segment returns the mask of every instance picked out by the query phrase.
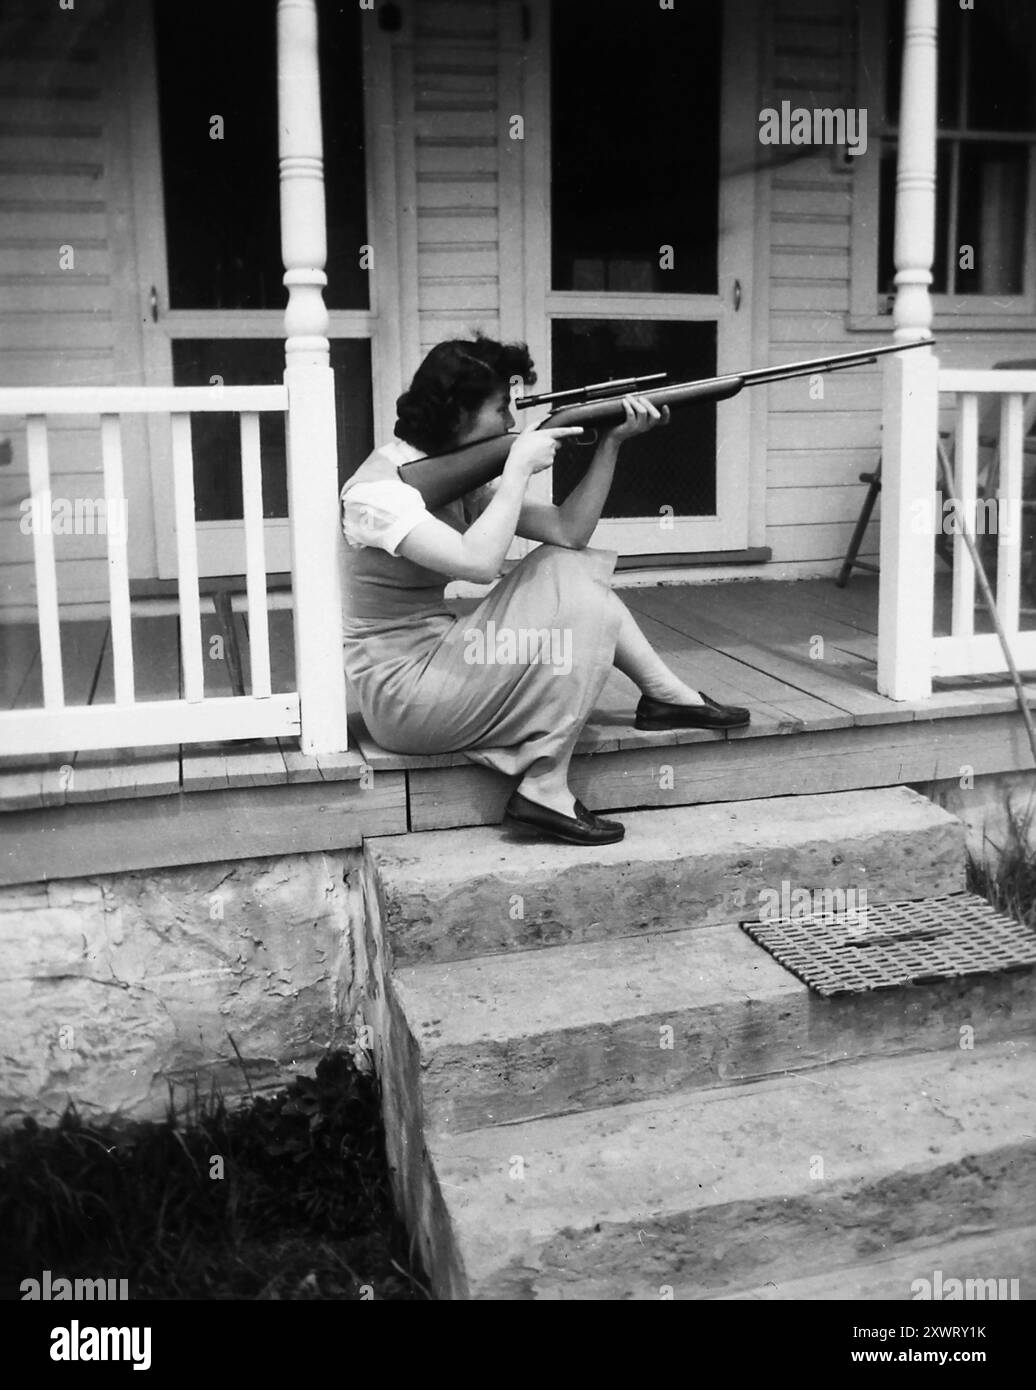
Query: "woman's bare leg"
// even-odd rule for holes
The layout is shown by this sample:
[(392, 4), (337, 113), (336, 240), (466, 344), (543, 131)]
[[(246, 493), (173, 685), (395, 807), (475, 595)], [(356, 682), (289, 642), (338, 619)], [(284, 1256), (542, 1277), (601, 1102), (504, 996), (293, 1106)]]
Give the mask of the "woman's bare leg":
[[(643, 693), (667, 702), (691, 705), (702, 704), (701, 695), (678, 678), (653, 649), (623, 601), (612, 591), (611, 600), (621, 608), (621, 620), (616, 642), (613, 664), (633, 681)], [(526, 775), (517, 788), (522, 795), (533, 801), (570, 816), (574, 814), (574, 797), (568, 786), (569, 759), (540, 776)]]
[(612, 591), (611, 598), (621, 607), (622, 618), (616, 642), (613, 665), (633, 681), (642, 692), (656, 699), (677, 704), (694, 705), (703, 703), (699, 692), (689, 687), (677, 677), (653, 649), (623, 601)]
[(539, 776), (525, 775), (517, 788), (520, 794), (537, 803), (570, 817), (575, 816), (574, 795), (568, 787), (569, 760), (565, 759), (564, 764), (556, 765), (547, 775)]

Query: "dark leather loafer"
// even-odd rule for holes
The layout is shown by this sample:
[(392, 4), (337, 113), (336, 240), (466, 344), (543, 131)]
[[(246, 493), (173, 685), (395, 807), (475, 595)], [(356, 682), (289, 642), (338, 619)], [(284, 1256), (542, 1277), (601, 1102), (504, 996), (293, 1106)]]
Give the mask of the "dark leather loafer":
[(635, 727), (644, 730), (659, 730), (679, 728), (727, 729), (747, 725), (750, 721), (750, 711), (742, 707), (721, 705), (702, 692), (698, 692), (705, 703), (701, 705), (685, 705), (660, 701), (646, 695), (642, 696), (635, 713)]
[(515, 790), (505, 807), (504, 821), (514, 826), (536, 831), (567, 843), (591, 845), (614, 843), (624, 838), (625, 828), (621, 824), (596, 817), (580, 802), (576, 802), (577, 817), (569, 817), (531, 801)]
[(624, 833), (624, 828), (620, 823), (604, 819), (588, 809), (577, 797), (574, 802), (574, 807), (578, 818), (601, 827), (606, 827), (612, 830), (622, 832), (621, 838)]

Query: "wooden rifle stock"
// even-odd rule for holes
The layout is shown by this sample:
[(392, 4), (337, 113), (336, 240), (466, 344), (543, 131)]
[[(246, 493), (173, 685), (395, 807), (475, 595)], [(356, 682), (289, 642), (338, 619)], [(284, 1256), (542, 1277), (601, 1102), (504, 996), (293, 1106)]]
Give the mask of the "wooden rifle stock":
[[(419, 491), (429, 511), (436, 511), (499, 476), (518, 434), (507, 433), (399, 466), (399, 478)], [(697, 403), (730, 399), (745, 387), (844, 369), (869, 363), (881, 355), (931, 345), (932, 338), (903, 344), (886, 345), (828, 357), (656, 388), (637, 393), (657, 407), (668, 406), (671, 410)], [(536, 428), (581, 426), (590, 431), (613, 428), (626, 418), (621, 395), (558, 407)]]
[(400, 465), (397, 471), (399, 478), (420, 493), (427, 509), (433, 512), (476, 489), (500, 475), (517, 434), (506, 433), (483, 440), (440, 455), (433, 455)]

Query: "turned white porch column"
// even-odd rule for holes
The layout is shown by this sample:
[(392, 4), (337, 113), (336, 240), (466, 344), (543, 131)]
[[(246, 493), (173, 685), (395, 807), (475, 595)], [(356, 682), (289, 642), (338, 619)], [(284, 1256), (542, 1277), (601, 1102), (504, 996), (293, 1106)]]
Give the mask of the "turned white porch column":
[(277, 28), (280, 195), (282, 253), (288, 298), (285, 316), (286, 354), (288, 481), (292, 559), (296, 673), (301, 709), (301, 751), (308, 754), (345, 750), (347, 745), (340, 578), (341, 547), (338, 513), (337, 448), (333, 374), (329, 365), (328, 318), (323, 296), (327, 252), (316, 11), (315, 0), (277, 0)]
[[(934, 602), (934, 539), (930, 526), (919, 533), (918, 516), (931, 516), (936, 482), (938, 427), (938, 362), (929, 348), (886, 359), (883, 400), (878, 663), (878, 691), (897, 701), (924, 698), (931, 694), (931, 661)], [(937, 0), (906, 0), (896, 190), (894, 254), (895, 274), (894, 340), (904, 342), (930, 337), (932, 320), (931, 271), (934, 255), (937, 97)]]

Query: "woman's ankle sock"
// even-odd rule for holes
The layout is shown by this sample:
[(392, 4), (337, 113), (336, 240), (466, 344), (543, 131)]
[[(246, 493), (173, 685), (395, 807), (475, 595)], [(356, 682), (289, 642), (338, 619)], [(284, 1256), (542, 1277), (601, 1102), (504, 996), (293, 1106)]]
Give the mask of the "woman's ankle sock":
[[(558, 811), (562, 814), (569, 815), (574, 815), (574, 797), (570, 790), (560, 791), (553, 789), (549, 790), (534, 786), (528, 789), (520, 784), (517, 789), (518, 793), (537, 805)], [(568, 804), (571, 797), (572, 805)]]
[(671, 673), (667, 676), (660, 676), (643, 681), (640, 686), (642, 693), (654, 699), (669, 703), (681, 705), (700, 705), (704, 703), (699, 692), (690, 688)]

